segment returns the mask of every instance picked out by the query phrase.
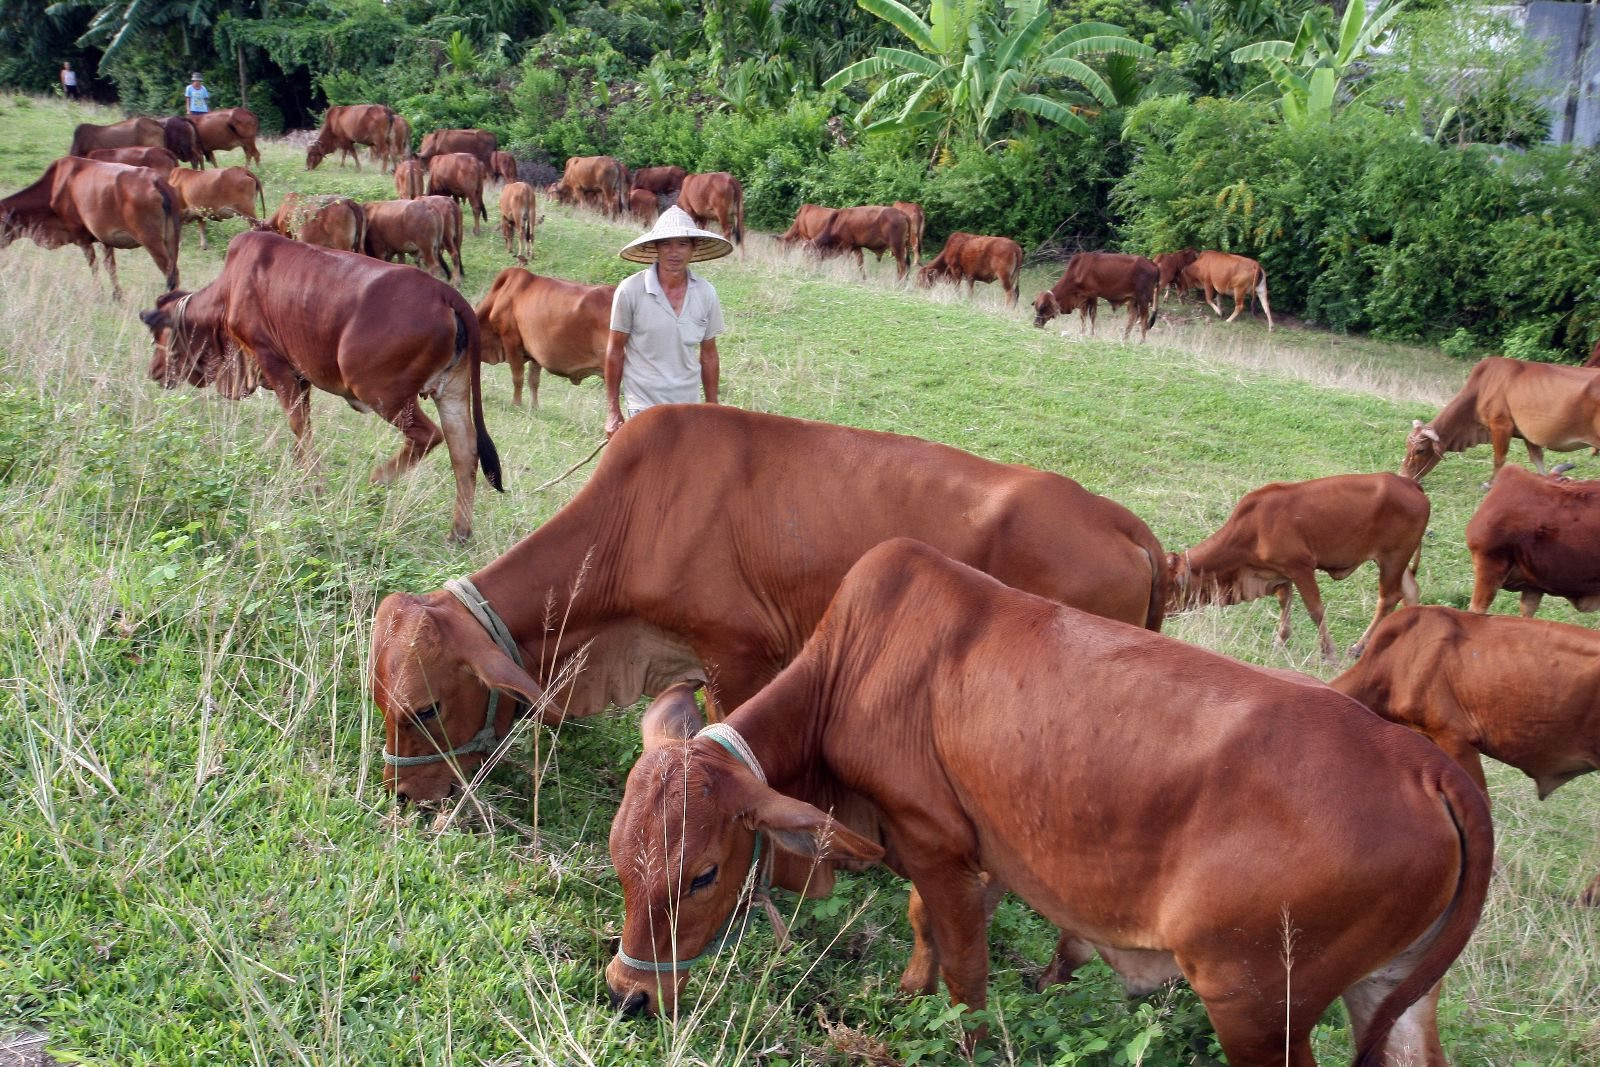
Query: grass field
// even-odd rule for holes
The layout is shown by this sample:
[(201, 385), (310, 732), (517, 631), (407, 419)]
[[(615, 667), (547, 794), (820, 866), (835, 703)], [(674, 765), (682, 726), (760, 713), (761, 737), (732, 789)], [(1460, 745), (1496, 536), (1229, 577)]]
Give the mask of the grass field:
[[(119, 255), (127, 302), (115, 304), (75, 250), (44, 251), (23, 240), (0, 252), (0, 782), (0, 1032), (40, 1031), (58, 1060), (102, 1064), (759, 1064), (952, 1062), (955, 1017), (941, 998), (897, 999), (893, 990), (909, 948), (904, 886), (884, 870), (846, 877), (829, 901), (786, 902), (796, 940), (779, 951), (761, 920), (692, 982), (692, 1013), (677, 1025), (620, 1019), (606, 1005), (602, 970), (622, 918), (605, 836), (638, 745), (634, 711), (540, 731), (455, 819), (394, 813), (379, 781), (381, 723), (363, 688), (370, 620), (378, 598), (474, 571), (534, 529), (578, 490), (582, 473), (540, 494), (531, 489), (587, 454), (602, 434), (602, 387), (545, 382), (539, 411), (513, 408), (505, 369), (485, 370), (486, 416), (506, 469), (506, 494), (479, 489), (475, 541), (462, 550), (444, 543), (453, 488), (442, 452), (394, 487), (369, 486), (366, 472), (399, 444), (392, 428), (323, 394), (312, 398), (318, 475), (292, 464), (288, 425), (270, 394), (233, 404), (209, 392), (162, 391), (148, 380), (149, 336), (136, 317), (160, 293), (161, 277), (142, 250)], [(1397, 468), (1410, 419), (1431, 417), (1468, 368), (1433, 351), (1244, 321), (1226, 327), (1191, 305), (1164, 311), (1147, 344), (1117, 345), (1117, 316), (1102, 314), (1099, 341), (1064, 338), (980, 289), (977, 299), (895, 286), (890, 269), (815, 268), (755, 235), (746, 256), (706, 264), (731, 324), (722, 344), (725, 403), (921, 436), (1068, 475), (1132, 508), (1173, 549), (1214, 530), (1243, 492), (1269, 481)], [(1454, 1064), (1574, 1064), (1600, 1061), (1600, 921), (1572, 901), (1600, 864), (1597, 780), (1581, 779), (1542, 804), (1521, 774), (1490, 767), (1499, 851), (1494, 889), (1476, 938), (1449, 977), (1441, 1017)], [(1074, 987), (1031, 992), (1055, 933), (1019, 903), (1006, 902), (992, 930), (991, 1037), (978, 1059), (1012, 1064), (1215, 1063), (1205, 1015), (1185, 989), (1130, 1003), (1099, 964)], [(1462, 534), (1490, 465), (1482, 449), (1448, 459), (1426, 482), (1434, 512), (1419, 578), (1425, 602), (1465, 606), (1472, 580)], [(1301, 607), (1287, 648), (1272, 644), (1276, 601), (1173, 617), (1167, 632), (1236, 658), (1328, 676)], [(31, 183), (82, 120), (111, 121), (107, 111), (0, 95), (0, 193)], [(635, 269), (614, 254), (635, 231), (549, 207), (536, 240), (535, 270), (586, 281), (616, 281)], [(292, 189), (391, 197), (389, 176), (327, 164), (312, 174), (291, 144), (264, 144), (268, 207)], [(1375, 571), (1324, 585), (1335, 642), (1348, 647), (1375, 609)], [(467, 240), (465, 296), (476, 302), (509, 258), (490, 232)], [(220, 270), (222, 240), (200, 254), (191, 226), (180, 262), (185, 288), (199, 288)], [(1331, 1010), (1316, 1037), (1326, 1063), (1349, 1057), (1342, 1009)], [(1024, 279), (1025, 303), (1055, 272), (1039, 267)], [(1563, 602), (1547, 601), (1544, 616), (1580, 622)]]

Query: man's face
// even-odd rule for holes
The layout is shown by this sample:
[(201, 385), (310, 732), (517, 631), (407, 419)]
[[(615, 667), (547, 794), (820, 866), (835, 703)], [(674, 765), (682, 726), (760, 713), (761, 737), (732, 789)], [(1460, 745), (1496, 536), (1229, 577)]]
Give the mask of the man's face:
[(657, 241), (658, 264), (670, 272), (675, 273), (683, 271), (689, 262), (694, 246), (694, 241), (689, 238), (673, 238)]

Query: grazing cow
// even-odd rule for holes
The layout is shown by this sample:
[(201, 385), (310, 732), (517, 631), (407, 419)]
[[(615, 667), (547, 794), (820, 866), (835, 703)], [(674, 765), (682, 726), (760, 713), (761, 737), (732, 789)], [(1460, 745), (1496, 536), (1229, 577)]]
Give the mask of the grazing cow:
[(919, 204), (910, 202), (894, 201), (891, 206), (905, 214), (908, 221), (908, 233), (907, 238), (911, 264), (916, 265), (921, 263), (923, 241), (926, 225), (925, 213)]
[(809, 245), (822, 258), (849, 254), (854, 257), (863, 278), (865, 277), (864, 250), (872, 250), (879, 263), (885, 251), (891, 253), (898, 279), (904, 278), (909, 267), (907, 239), (910, 224), (903, 212), (891, 207), (869, 205), (838, 209), (825, 223)]
[(95, 161), (145, 167), (155, 171), (164, 177), (179, 165), (179, 160), (168, 148), (160, 147), (139, 146), (131, 147), (96, 149), (89, 151), (85, 157)]
[(563, 203), (577, 203), (613, 218), (619, 217), (628, 207), (628, 184), (625, 169), (619, 160), (609, 156), (568, 157), (560, 184), (558, 199)]
[(91, 150), (106, 148), (137, 147), (166, 147), (166, 136), (160, 120), (141, 116), (106, 125), (85, 123), (75, 126), (68, 155), (86, 157)]
[(631, 190), (644, 190), (661, 197), (669, 197), (678, 193), (686, 176), (685, 168), (673, 165), (640, 168), (632, 173), (630, 185)]
[(659, 214), (659, 200), (658, 195), (645, 189), (636, 188), (629, 191), (629, 212), (632, 218), (640, 223), (647, 229), (653, 225)]
[(1215, 296), (1222, 292), (1230, 293), (1234, 302), (1234, 310), (1225, 321), (1232, 322), (1246, 306), (1253, 290), (1267, 318), (1269, 332), (1273, 329), (1273, 320), (1268, 299), (1267, 282), (1264, 270), (1255, 259), (1217, 251), (1204, 251), (1179, 271), (1177, 285), (1184, 289), (1203, 289), (1205, 301), (1220, 317), (1222, 313)]
[(207, 161), (213, 166), (217, 166), (215, 152), (239, 148), (243, 150), (248, 162), (260, 166), (261, 158), (255, 139), (259, 133), (259, 120), (253, 112), (242, 106), (189, 116), (196, 130), (199, 146)]
[(1463, 388), (1429, 424), (1414, 419), (1400, 473), (1419, 481), (1447, 455), (1486, 442), (1492, 443), (1494, 471), (1503, 467), (1512, 437), (1524, 439), (1530, 460), (1544, 473), (1544, 448), (1562, 452), (1600, 446), (1600, 377), (1592, 369), (1527, 362), (1503, 357), (1486, 357), (1473, 367)]
[(468, 153), (455, 152), (432, 156), (428, 161), (427, 194), (448, 196), (469, 203), (475, 237), (481, 232), (480, 221), (488, 221), (483, 199), (483, 189), (486, 177), (486, 168), (476, 157)]
[(476, 310), (483, 334), (482, 361), (486, 364), (510, 363), (515, 405), (521, 406), (525, 363), (531, 361), (530, 406), (537, 409), (541, 369), (575, 384), (602, 373), (615, 285), (591, 285), (535, 274), (519, 267), (503, 269)]
[(1201, 255), (1197, 249), (1186, 248), (1179, 251), (1159, 254), (1152, 258), (1158, 269), (1158, 288), (1162, 297), (1170, 296), (1177, 289), (1179, 276), (1183, 270), (1195, 261)]
[(163, 176), (149, 169), (70, 156), (51, 162), (37, 182), (0, 200), (0, 249), (24, 236), (47, 250), (74, 244), (83, 250), (93, 273), (96, 269), (95, 245), (103, 246), (114, 298), (122, 298), (113, 250), (143, 247), (163, 273), (168, 291), (177, 288), (180, 227), (177, 195)]
[(515, 157), (509, 152), (497, 150), (492, 153), (489, 173), (492, 179), (503, 184), (518, 181), (518, 167)]
[(462, 212), (459, 202), (448, 196), (436, 195), (427, 195), (417, 198), (440, 216), (443, 227), (443, 240), (442, 251), (447, 252), (453, 258), (455, 265), (455, 276), (458, 282), (465, 277), (462, 261)]
[(417, 156), (426, 164), (435, 156), (453, 153), (466, 153), (475, 156), (484, 167), (486, 174), (492, 163), (493, 153), (499, 148), (496, 134), (486, 130), (474, 128), (435, 130), (424, 137)]
[[(801, 647), (848, 567), (872, 545), (897, 534), (915, 535), (1024, 589), (1131, 623), (1160, 627), (1165, 577), (1159, 544), (1142, 521), (1119, 505), (1054, 474), (989, 461), (938, 443), (707, 404), (656, 406), (627, 421), (607, 446), (591, 479), (559, 513), (470, 579), (478, 595), (496, 611), (528, 668), (518, 668), (450, 591), (387, 597), (378, 608), (370, 662), (373, 697), (387, 718), (385, 782), (403, 799), (439, 800), (477, 770), (511, 728), (520, 701), (547, 722), (590, 715), (686, 679), (709, 679), (718, 706), (736, 708), (775, 676)], [(484, 700), (489, 690), (507, 695), (488, 711)], [(582, 671), (570, 673), (582, 651)]]
[(827, 223), (839, 209), (804, 203), (799, 208), (794, 221), (788, 229), (777, 237), (778, 241), (788, 245), (798, 242), (812, 242), (820, 234)]
[[(1363, 660), (1328, 683), (1383, 717), (1421, 733), (1455, 759), (1487, 794), (1481, 756), (1486, 755), (1520, 770), (1534, 780), (1541, 800), (1568, 781), (1600, 768), (1600, 634), (1586, 628), (1553, 622), (1474, 614), (1440, 606), (1423, 606), (1394, 614), (1375, 630)], [(1582, 895), (1584, 905), (1600, 905), (1600, 876), (1593, 878)]]
[[(390, 421), (406, 439), (399, 453), (373, 470), (372, 481), (385, 484), (411, 468), (442, 441), (448, 448), (457, 488), (450, 539), (461, 543), (470, 537), (477, 467), (497, 490), (502, 488), (497, 452), (484, 424), (481, 403), (478, 324), (469, 304), (452, 287), (411, 268), (317, 248), (254, 230), (233, 238), (219, 279), (195, 293), (169, 293), (141, 317), (156, 340), (150, 376), (170, 390), (185, 381), (199, 388), (211, 384), (234, 400), (263, 384), (272, 389), (288, 416), (300, 462), (311, 463), (310, 399), (313, 386)], [(431, 397), (438, 408), (442, 431), (422, 411), (418, 397)]]
[(161, 119), (164, 137), (164, 147), (180, 161), (198, 170), (205, 164), (204, 156), (201, 150), (196, 129), (186, 116), (174, 116)]
[(397, 164), (394, 174), (397, 196), (402, 199), (415, 199), (424, 195), (424, 182), (425, 174), (422, 164), (414, 159), (406, 159)]
[(279, 207), (267, 224), (267, 228), (279, 235), (306, 243), (340, 251), (361, 252), (365, 245), (366, 218), (364, 210), (359, 203), (348, 197), (328, 194), (314, 195), (292, 192), (286, 194)]
[(526, 182), (513, 181), (504, 186), (499, 199), (500, 228), (506, 245), (507, 253), (513, 256), (524, 265), (532, 259), (536, 221), (536, 200), (533, 187)]
[(1500, 588), (1520, 593), (1519, 607), (1522, 617), (1533, 618), (1545, 594), (1565, 598), (1581, 613), (1600, 609), (1600, 498), (1600, 481), (1579, 481), (1542, 477), (1513, 464), (1499, 470), (1466, 528), (1466, 543), (1472, 558), (1475, 582), (1469, 610), (1485, 614)]
[[(243, 217), (254, 223), (266, 216), (264, 193), (259, 178), (245, 167), (220, 168), (208, 171), (174, 167), (166, 177), (177, 194), (182, 222), (195, 221), (199, 229), (201, 248), (207, 248), (206, 220)], [(254, 211), (258, 202), (260, 206), (260, 216)]]
[(951, 234), (937, 258), (918, 272), (918, 282), (928, 288), (938, 279), (955, 283), (966, 282), (968, 297), (972, 293), (975, 282), (1000, 282), (1004, 290), (1007, 308), (1014, 307), (1019, 299), (1018, 279), (1023, 260), (1023, 250), (1017, 242), (1006, 237), (983, 236), (957, 232)]
[(1380, 473), (1333, 476), (1293, 483), (1272, 483), (1245, 494), (1219, 531), (1180, 555), (1168, 555), (1170, 610), (1210, 602), (1232, 605), (1275, 593), (1280, 601), (1279, 643), (1289, 640), (1291, 598), (1297, 589), (1318, 630), (1322, 654), (1330, 662), (1337, 659), (1327, 628), (1316, 575), (1319, 570), (1340, 581), (1369, 559), (1378, 565), (1379, 602), (1372, 622), (1350, 653), (1359, 656), (1377, 625), (1401, 600), (1416, 605), (1419, 595), (1415, 577), (1430, 511), (1429, 500), (1416, 482), (1396, 474)]
[(1062, 930), (1101, 953), (1136, 997), (1182, 975), (1205, 1005), (1228, 1063), (1241, 1067), (1314, 1064), (1309, 1033), (1336, 997), (1349, 1009), (1359, 1064), (1444, 1063), (1434, 1010), (1438, 985), (1476, 927), (1493, 868), (1493, 839), (1487, 803), (1464, 772), (1434, 746), (1325, 687), (1292, 681), (1178, 641), (1018, 591), (925, 545), (900, 537), (867, 551), (849, 572), (795, 662), (716, 727), (705, 728), (692, 702), (666, 693), (642, 720), (643, 752), (630, 773), (609, 842), (626, 909), (617, 952), (604, 972), (613, 1003), (630, 1012), (675, 1014), (692, 963), (734, 918), (753, 866), (781, 884), (812, 862), (884, 863), (915, 887), (917, 932), (929, 940), (953, 1004), (984, 1009), (989, 968), (986, 907), (992, 882), (1011, 889)]
[(430, 207), (415, 200), (368, 201), (362, 205), (367, 224), (363, 249), (366, 255), (390, 263), (406, 254), (417, 256), (419, 267), (448, 279), (450, 275), (448, 266), (442, 262), (443, 220)]
[(686, 175), (682, 183), (677, 206), (689, 214), (697, 227), (705, 227), (713, 217), (723, 233), (741, 252), (744, 229), (744, 191), (741, 183), (726, 171)]
[(325, 158), (336, 151), (340, 153), (340, 166), (347, 156), (354, 160), (356, 171), (360, 170), (358, 145), (367, 145), (380, 154), (386, 165), (390, 155), (394, 111), (385, 104), (361, 104), (357, 105), (338, 105), (329, 107), (321, 127), (307, 148), (306, 165), (307, 170), (315, 170)]
[(1053, 318), (1076, 309), (1080, 312), (1080, 334), (1086, 329), (1093, 336), (1098, 301), (1105, 298), (1114, 308), (1129, 304), (1129, 316), (1122, 340), (1127, 341), (1135, 324), (1140, 324), (1142, 342), (1146, 340), (1148, 330), (1154, 323), (1157, 309), (1156, 290), (1159, 272), (1155, 264), (1142, 256), (1100, 252), (1081, 252), (1068, 261), (1061, 277), (1053, 287), (1040, 293), (1034, 303), (1036, 327), (1042, 327)]

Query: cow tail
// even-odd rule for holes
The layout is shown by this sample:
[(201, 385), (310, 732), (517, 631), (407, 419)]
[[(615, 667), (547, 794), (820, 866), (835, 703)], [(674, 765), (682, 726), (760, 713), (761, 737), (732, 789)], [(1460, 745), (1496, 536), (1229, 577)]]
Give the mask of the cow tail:
[(1394, 1025), (1401, 1015), (1438, 983), (1466, 945), (1478, 922), (1487, 894), (1493, 866), (1493, 836), (1487, 800), (1464, 771), (1450, 763), (1433, 786), (1456, 831), (1460, 849), (1460, 867), (1456, 891), (1436, 925), (1431, 942), (1411, 973), (1401, 980), (1380, 1003), (1357, 1047), (1354, 1067), (1382, 1067), (1385, 1047)]
[(1268, 299), (1266, 271), (1258, 266), (1258, 273), (1254, 291), (1255, 295), (1260, 301), (1263, 311), (1267, 318), (1270, 330), (1272, 323), (1272, 315)]
[(1159, 543), (1145, 545), (1142, 550), (1148, 558), (1151, 569), (1152, 579), (1150, 585), (1150, 593), (1144, 627), (1152, 632), (1159, 633), (1163, 624), (1166, 607), (1168, 600), (1170, 575), (1166, 565), (1166, 558)]
[(459, 295), (457, 300), (452, 305), (456, 318), (456, 352), (458, 356), (465, 355), (470, 362), (470, 382), (472, 414), (479, 462), (486, 479), (495, 490), (505, 492), (498, 452), (487, 430), (483, 410), (481, 386), (481, 329), (474, 311)]
[(181, 242), (181, 214), (176, 198), (175, 192), (164, 179), (157, 179), (156, 188), (162, 200), (163, 206), (162, 240), (169, 259), (170, 266), (166, 279), (169, 291), (175, 290), (179, 284), (178, 260)]
[(259, 176), (252, 173), (252, 176), (255, 180), (259, 202), (261, 207), (261, 218), (267, 218), (264, 196), (264, 186)]
[(734, 228), (733, 241), (735, 245), (742, 245), (744, 230), (744, 193), (742, 184), (736, 183), (734, 201)]
[(355, 252), (362, 253), (366, 250), (366, 238), (368, 226), (368, 222), (364, 208), (360, 203), (351, 200), (356, 225)]

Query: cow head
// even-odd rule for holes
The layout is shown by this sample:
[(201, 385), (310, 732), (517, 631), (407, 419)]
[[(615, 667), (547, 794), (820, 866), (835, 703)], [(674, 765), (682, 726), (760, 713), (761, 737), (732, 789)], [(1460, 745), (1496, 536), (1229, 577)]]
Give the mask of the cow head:
[[(519, 701), (534, 706), (545, 690), (502, 651), (484, 629), (450, 593), (441, 593), (426, 597), (395, 593), (382, 600), (375, 619), (369, 663), (371, 693), (385, 719), (385, 751), (393, 758), (385, 761), (384, 782), (400, 801), (434, 801), (446, 798), (481, 766), (489, 752), (471, 743), (491, 726), (495, 739), (509, 735)], [(486, 722), (490, 691), (501, 693), (493, 724)]]
[(155, 347), (148, 375), (167, 389), (172, 389), (184, 382), (201, 388), (214, 378), (221, 353), (211, 351), (216, 348), (209, 330), (199, 329), (187, 311), (191, 294), (183, 291), (172, 291), (158, 298), (156, 307), (141, 313), (140, 319), (151, 331)]
[(1046, 289), (1040, 293), (1034, 302), (1035, 317), (1034, 325), (1041, 328), (1053, 318), (1061, 314), (1061, 308), (1053, 291)]
[(936, 264), (930, 263), (920, 269), (917, 273), (917, 282), (924, 288), (930, 287), (943, 275), (943, 270)]
[(1407, 439), (1405, 456), (1399, 474), (1418, 481), (1442, 460), (1444, 451), (1439, 434), (1431, 425), (1425, 425), (1419, 420), (1415, 420)]
[(326, 151), (320, 140), (311, 142), (307, 149), (306, 170), (315, 170), (327, 155)]
[(713, 740), (694, 738), (704, 725), (693, 701), (693, 686), (685, 684), (666, 690), (650, 705), (641, 722), (645, 750), (629, 775), (624, 798), (611, 827), (610, 852), (623, 892), (625, 914), (618, 951), (604, 972), (612, 1001), (630, 1013), (675, 1015), (693, 960), (711, 950), (741, 903), (753, 864), (763, 864), (780, 852), (811, 861), (832, 858), (868, 863), (882, 859), (882, 847), (842, 826), (816, 807), (780, 794)]

